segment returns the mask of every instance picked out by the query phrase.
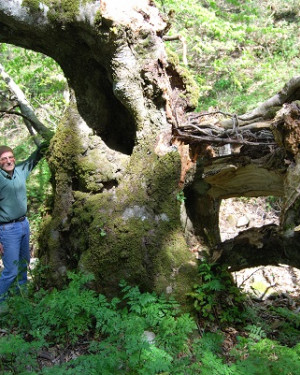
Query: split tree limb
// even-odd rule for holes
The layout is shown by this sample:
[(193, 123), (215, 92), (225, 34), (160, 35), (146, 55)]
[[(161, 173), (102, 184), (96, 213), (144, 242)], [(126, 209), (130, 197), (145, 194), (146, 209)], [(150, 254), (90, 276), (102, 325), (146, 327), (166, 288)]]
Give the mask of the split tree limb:
[[(220, 111), (209, 113), (188, 114), (183, 125), (173, 129), (173, 138), (190, 147), (191, 156), (194, 149), (213, 146), (215, 155), (199, 154), (201, 157), (191, 170), (193, 181), (188, 176), (185, 191), (187, 197), (186, 204), (188, 216), (193, 224), (194, 235), (198, 238), (204, 250), (208, 246), (212, 261), (229, 265), (232, 271), (269, 264), (286, 264), (300, 268), (300, 235), (296, 228), (300, 228), (300, 222), (297, 202), (299, 198), (298, 170), (294, 167), (299, 165), (299, 117), (300, 106), (296, 100), (300, 98), (300, 77), (295, 77), (281, 91), (249, 114), (241, 116)], [(209, 201), (212, 208), (222, 200), (231, 197), (250, 196), (283, 196), (284, 203), (280, 226), (268, 226), (245, 231), (233, 239), (223, 243), (219, 241), (218, 212), (210, 212), (210, 221), (203, 214), (204, 204)], [(230, 143), (231, 154), (226, 156), (217, 151), (217, 147)], [(283, 231), (286, 227), (295, 228), (291, 232)]]

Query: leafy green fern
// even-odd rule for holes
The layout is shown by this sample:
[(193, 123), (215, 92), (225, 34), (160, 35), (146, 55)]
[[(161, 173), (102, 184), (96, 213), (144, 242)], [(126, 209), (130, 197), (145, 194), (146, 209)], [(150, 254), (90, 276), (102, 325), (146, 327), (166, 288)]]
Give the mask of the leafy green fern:
[(230, 274), (225, 267), (217, 266), (206, 262), (202, 262), (199, 267), (199, 283), (194, 284), (193, 291), (187, 294), (192, 299), (194, 307), (204, 325), (208, 325), (213, 322), (217, 322), (222, 325), (235, 322), (240, 324), (245, 317), (244, 306), (245, 297), (234, 283)]
[[(0, 373), (7, 375), (11, 374), (34, 375), (97, 375), (224, 375), (298, 375), (300, 371), (300, 344), (290, 348), (281, 345), (277, 342), (266, 338), (266, 332), (254, 323), (242, 328), (243, 333), (236, 338), (237, 342), (227, 356), (223, 356), (225, 334), (221, 332), (204, 332), (201, 336), (197, 331), (195, 321), (187, 314), (182, 314), (177, 302), (164, 296), (159, 296), (154, 293), (141, 293), (138, 287), (132, 287), (122, 281), (120, 298), (109, 299), (103, 295), (98, 295), (87, 287), (92, 278), (88, 275), (68, 273), (69, 283), (63, 290), (40, 291), (31, 296), (15, 296), (8, 300), (9, 315), (0, 315), (0, 324), (5, 336), (0, 338)], [(232, 304), (237, 302), (237, 309), (243, 301), (226, 272), (204, 262), (199, 270), (201, 278), (194, 291), (200, 318), (209, 322), (216, 321), (233, 322), (237, 315), (228, 316), (238, 310), (232, 310)], [(42, 368), (39, 357), (39, 352), (61, 348), (75, 348), (82, 343), (83, 338), (86, 346), (84, 354), (68, 362)], [(211, 304), (211, 310), (206, 308), (205, 302)], [(225, 305), (229, 294), (231, 304)]]

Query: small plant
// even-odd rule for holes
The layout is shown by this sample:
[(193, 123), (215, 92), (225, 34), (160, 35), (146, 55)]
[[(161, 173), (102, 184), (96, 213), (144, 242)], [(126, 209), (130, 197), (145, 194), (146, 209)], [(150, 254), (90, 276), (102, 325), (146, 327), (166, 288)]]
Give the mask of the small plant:
[(194, 285), (192, 292), (188, 293), (188, 297), (192, 298), (194, 307), (198, 313), (200, 320), (206, 325), (213, 322), (217, 322), (222, 325), (235, 322), (240, 324), (245, 316), (244, 311), (244, 305), (245, 297), (234, 283), (232, 278), (226, 267), (227, 266), (219, 266), (205, 262), (203, 262), (199, 267), (200, 282)]
[[(1, 371), (14, 374), (27, 374), (26, 370), (30, 369), (27, 375), (44, 374), (73, 374), (81, 372), (85, 374), (109, 374), (155, 375), (161, 373), (169, 373), (176, 374), (175, 369), (185, 364), (178, 359), (189, 353), (189, 334), (197, 328), (194, 320), (187, 314), (182, 314), (176, 301), (163, 295), (159, 296), (154, 293), (141, 293), (138, 287), (132, 287), (124, 282), (121, 283), (121, 297), (109, 300), (103, 295), (98, 295), (87, 288), (87, 284), (93, 279), (91, 275), (68, 273), (69, 283), (63, 290), (54, 289), (49, 292), (41, 289), (30, 298), (24, 295), (11, 297), (7, 302), (11, 314), (10, 319), (0, 316), (0, 322), (2, 326), (10, 329), (16, 333), (0, 340), (0, 366)], [(91, 337), (91, 342), (84, 355), (65, 364), (44, 369), (37, 373), (37, 358), (39, 349), (60, 345), (62, 347), (72, 347), (85, 335)], [(22, 350), (15, 349), (22, 345)], [(146, 335), (150, 333), (151, 339)], [(188, 356), (186, 361), (190, 363)]]
[[(0, 374), (29, 374), (29, 369), (33, 370), (38, 368), (37, 355), (38, 357), (38, 350), (43, 346), (43, 342), (38, 341), (30, 342), (26, 342), (23, 338), (18, 335), (9, 334), (11, 335), (5, 336), (0, 338)], [(34, 374), (33, 372), (30, 373)]]
[[(115, 357), (113, 373), (127, 373), (148, 375), (168, 371), (172, 368), (172, 358), (187, 350), (186, 346), (188, 335), (196, 326), (192, 318), (186, 314), (181, 315), (178, 304), (172, 299), (168, 299), (163, 296), (158, 296), (154, 293), (141, 293), (137, 287), (132, 287), (123, 282), (121, 284), (123, 296), (121, 300), (115, 298), (110, 302), (103, 296), (99, 296), (99, 307), (96, 312), (96, 328), (103, 339), (92, 346), (92, 351), (102, 352), (102, 366), (107, 366), (107, 371), (113, 366), (108, 359)], [(145, 332), (151, 332), (155, 338), (150, 341), (146, 339)], [(126, 301), (126, 307), (122, 309), (117, 307)], [(118, 351), (122, 347), (122, 352)]]
[(79, 336), (87, 332), (91, 326), (92, 322), (91, 318), (94, 312), (96, 305), (95, 293), (85, 287), (85, 284), (92, 280), (92, 276), (79, 274), (69, 273), (68, 276), (70, 281), (68, 286), (60, 291), (54, 288), (50, 293), (42, 289), (35, 293), (32, 301), (22, 296), (15, 296), (8, 300), (8, 304), (11, 311), (15, 311), (12, 317), (6, 324), (17, 327), (21, 331), (26, 330), (33, 338), (49, 342), (64, 343), (73, 343), (77, 340)]
[(186, 199), (185, 195), (184, 197), (184, 192), (182, 191), (180, 191), (176, 196), (177, 201), (181, 202), (179, 203), (184, 203), (184, 202)]

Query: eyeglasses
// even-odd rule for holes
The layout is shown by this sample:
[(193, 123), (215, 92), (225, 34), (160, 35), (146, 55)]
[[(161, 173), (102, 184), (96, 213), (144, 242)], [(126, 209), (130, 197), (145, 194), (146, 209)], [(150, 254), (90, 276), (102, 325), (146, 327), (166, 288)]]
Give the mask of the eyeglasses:
[(2, 162), (11, 161), (15, 159), (15, 157), (13, 156), (7, 156), (9, 157), (4, 157), (0, 158), (1, 163)]

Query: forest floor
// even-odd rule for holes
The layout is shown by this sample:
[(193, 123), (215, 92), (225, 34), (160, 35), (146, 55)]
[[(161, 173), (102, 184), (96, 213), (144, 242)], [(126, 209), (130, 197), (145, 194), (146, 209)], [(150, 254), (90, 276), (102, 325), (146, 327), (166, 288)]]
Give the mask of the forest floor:
[[(199, 319), (198, 332), (193, 335), (201, 338), (205, 331), (216, 332), (222, 332), (223, 338), (221, 355), (224, 362), (229, 366), (237, 360), (231, 355), (241, 338), (248, 338), (252, 335), (257, 334), (256, 342), (266, 336), (272, 340), (276, 340), (286, 346), (291, 348), (299, 342), (300, 338), (299, 320), (300, 312), (300, 270), (283, 265), (278, 267), (261, 267), (240, 271), (233, 274), (238, 286), (248, 293), (244, 306), (250, 308), (254, 315), (249, 317), (246, 326), (238, 322), (230, 322), (226, 324), (220, 324), (219, 320), (203, 322)], [(230, 239), (235, 236), (241, 231), (251, 227), (255, 227), (273, 223), (278, 225), (280, 210), (279, 201), (268, 198), (239, 199), (233, 198), (223, 201), (220, 210), (220, 228), (222, 240)], [(54, 366), (62, 366), (70, 362), (70, 369), (77, 358), (90, 355), (90, 343), (95, 340), (93, 328), (82, 336), (73, 344), (52, 343), (39, 350), (36, 354), (38, 365), (42, 372)], [(9, 335), (9, 330), (0, 328), (0, 339)], [(27, 340), (32, 340), (30, 334), (26, 334)], [(19, 329), (15, 328), (15, 333)], [(288, 313), (297, 313), (292, 315)], [(294, 321), (295, 315), (297, 319)]]

